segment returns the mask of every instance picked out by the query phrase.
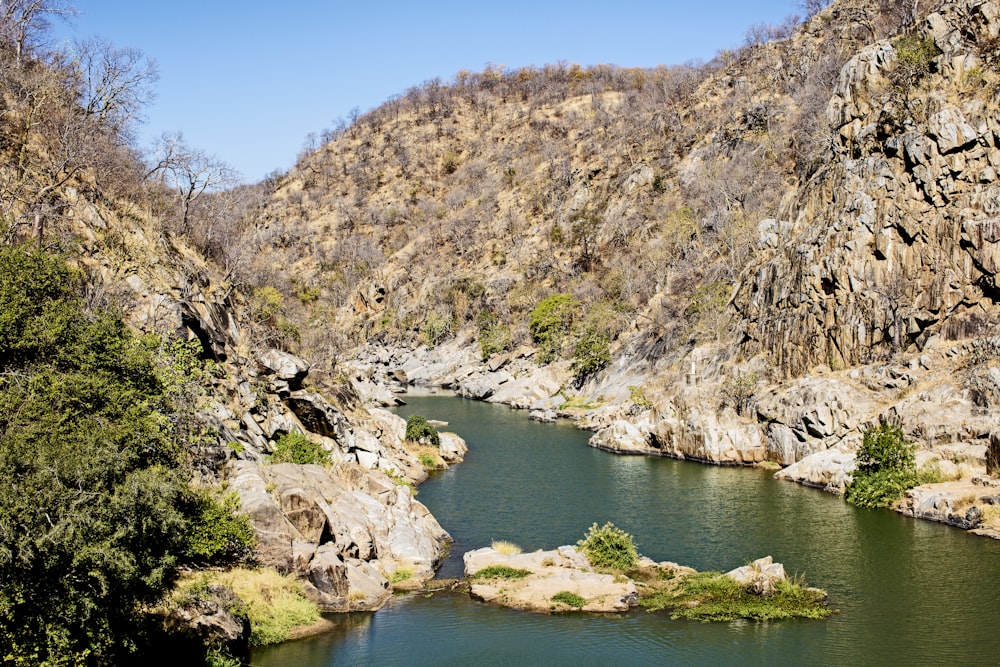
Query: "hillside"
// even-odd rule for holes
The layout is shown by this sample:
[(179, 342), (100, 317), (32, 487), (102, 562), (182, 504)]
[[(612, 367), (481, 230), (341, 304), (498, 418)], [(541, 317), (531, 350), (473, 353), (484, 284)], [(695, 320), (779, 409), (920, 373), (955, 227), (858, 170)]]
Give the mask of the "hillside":
[[(746, 44), (706, 62), (647, 69), (566, 64), (487, 70), (424, 83), (311, 141), (292, 170), (257, 184), (234, 186), (227, 166), (172, 136), (144, 153), (132, 136), (156, 73), (141, 53), (95, 40), (59, 52), (46, 46), (47, 17), (65, 10), (65, 2), (13, 3), (0, 20), (0, 297), (0, 464), (13, 483), (0, 500), (0, 652), (26, 664), (84, 660), (106, 665), (135, 652), (153, 626), (224, 653), (244, 651), (251, 635), (232, 588), (204, 578), (179, 591), (181, 566), (200, 576), (249, 562), (292, 575), (299, 595), (328, 611), (372, 610), (388, 601), (393, 586), (418, 587), (432, 576), (451, 538), (412, 493), (430, 470), (461, 462), (466, 445), (453, 433), (420, 443), (387, 407), (412, 385), (445, 386), (463, 396), (521, 407), (543, 422), (566, 416), (594, 433), (590, 445), (609, 451), (775, 468), (778, 477), (857, 497), (878, 474), (899, 493), (876, 501), (904, 513), (999, 536), (1000, 294), (997, 289), (1000, 144), (1000, 4), (996, 0), (890, 1), (811, 2), (809, 18), (751, 29)], [(117, 549), (115, 558), (90, 558), (81, 524)], [(252, 527), (253, 539), (212, 534), (211, 525)], [(208, 549), (185, 540), (204, 531), (223, 545)], [(171, 595), (182, 602), (154, 617), (146, 612)], [(881, 470), (877, 447), (900, 468)]]
[[(360, 387), (427, 382), (452, 387), (464, 395), (533, 409), (540, 418), (569, 415), (597, 433), (594, 446), (724, 463), (798, 464), (784, 475), (838, 491), (848, 484), (861, 434), (881, 422), (898, 423), (944, 479), (985, 473), (994, 403), (992, 339), (998, 319), (992, 260), (997, 116), (996, 3), (972, 0), (937, 5), (838, 1), (802, 22), (754, 29), (744, 46), (706, 63), (644, 70), (563, 65), (457, 74), (452, 82), (430, 81), (331, 132), (278, 183), (259, 223), (243, 241), (258, 261), (245, 268), (247, 283), (283, 293), (278, 324), (289, 334), (283, 343), (317, 358), (339, 354)], [(958, 517), (977, 498), (965, 492), (939, 518)]]

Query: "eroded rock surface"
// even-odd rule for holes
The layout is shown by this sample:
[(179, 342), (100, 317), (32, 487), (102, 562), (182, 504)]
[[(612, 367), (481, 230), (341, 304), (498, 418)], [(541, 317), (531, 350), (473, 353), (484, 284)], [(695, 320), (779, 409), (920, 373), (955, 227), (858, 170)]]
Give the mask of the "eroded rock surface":
[(259, 542), (259, 562), (285, 572), (294, 572), (305, 578), (307, 594), (325, 609), (337, 611), (376, 609), (390, 596), (389, 578), (398, 570), (408, 571), (418, 581), (430, 579), (451, 538), (423, 505), (413, 498), (410, 489), (383, 475), (347, 463), (337, 470), (314, 465), (279, 464), (262, 466), (251, 462), (236, 462), (230, 482), (255, 525)]

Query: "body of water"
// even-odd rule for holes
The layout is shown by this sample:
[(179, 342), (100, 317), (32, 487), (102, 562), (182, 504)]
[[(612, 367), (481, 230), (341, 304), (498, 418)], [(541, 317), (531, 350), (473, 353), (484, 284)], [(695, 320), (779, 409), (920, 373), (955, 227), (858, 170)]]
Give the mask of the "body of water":
[(611, 455), (585, 446), (589, 435), (566, 424), (539, 424), (506, 407), (448, 397), (409, 397), (398, 413), (444, 420), (471, 445), (466, 462), (432, 477), (419, 488), (419, 497), (456, 540), (441, 576), (461, 577), (461, 554), (503, 538), (530, 550), (577, 543), (592, 523), (611, 522), (634, 535), (641, 554), (705, 570), (728, 570), (767, 554), (829, 593), (831, 605), (841, 612), (829, 619), (756, 623), (743, 621), (717, 624), (670, 620), (668, 613), (539, 615), (491, 606), (456, 593), (398, 595), (388, 608), (376, 613), (332, 616), (338, 627), (328, 634), (254, 652), (252, 664), (264, 667), (351, 665), (804, 665), (1000, 665), (1000, 543), (937, 524), (908, 519), (890, 512), (858, 509), (827, 493), (772, 479), (770, 473), (753, 469), (716, 467), (672, 460)]

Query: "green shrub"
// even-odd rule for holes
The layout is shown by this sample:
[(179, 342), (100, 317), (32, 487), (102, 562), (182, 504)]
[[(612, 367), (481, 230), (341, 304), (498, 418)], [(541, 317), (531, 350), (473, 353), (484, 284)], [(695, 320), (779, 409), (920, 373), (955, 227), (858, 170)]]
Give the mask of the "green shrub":
[(452, 334), (453, 327), (453, 323), (451, 319), (443, 315), (436, 313), (431, 313), (426, 318), (422, 332), (422, 338), (427, 347), (432, 348), (439, 344)]
[(418, 460), (423, 467), (427, 469), (436, 469), (438, 464), (436, 459), (430, 454), (425, 452), (418, 453)]
[(143, 641), (142, 611), (158, 601), (176, 577), (178, 562), (186, 550), (193, 521), (188, 484), (191, 474), (181, 436), (195, 416), (174, 403), (187, 381), (165, 373), (172, 363), (159, 363), (155, 347), (137, 339), (115, 313), (87, 307), (80, 293), (80, 276), (61, 259), (32, 249), (0, 248), (0, 480), (0, 561), (0, 657), (15, 665), (62, 664), (122, 664)]
[(561, 603), (577, 609), (582, 608), (586, 603), (586, 599), (575, 593), (568, 591), (561, 591), (552, 596), (551, 601), (555, 603)]
[(532, 574), (530, 570), (514, 568), (504, 565), (494, 565), (485, 568), (474, 574), (472, 578), (479, 579), (497, 579), (514, 580), (526, 577)]
[(883, 422), (864, 432), (862, 444), (856, 455), (857, 464), (852, 483), (846, 489), (845, 498), (849, 503), (868, 508), (889, 507), (899, 500), (908, 489), (921, 484), (921, 474), (916, 470), (913, 446), (907, 442), (900, 427)]
[(577, 387), (581, 386), (587, 379), (608, 365), (611, 359), (610, 352), (610, 338), (605, 332), (594, 329), (588, 329), (577, 343), (574, 352), (571, 368)]
[(845, 499), (849, 502), (860, 507), (871, 508), (888, 508), (903, 497), (905, 491), (920, 484), (920, 477), (915, 470), (886, 470), (868, 473), (856, 473), (852, 483), (845, 491)]
[(187, 558), (196, 562), (216, 564), (250, 560), (254, 553), (256, 539), (254, 530), (248, 517), (237, 513), (240, 507), (238, 494), (232, 492), (219, 499), (209, 490), (192, 491), (191, 505), (193, 517), (190, 524), (186, 554)]
[(914, 447), (907, 442), (901, 428), (885, 422), (881, 422), (878, 427), (868, 429), (864, 432), (862, 445), (856, 454), (857, 470), (862, 473), (872, 473), (884, 470), (908, 470), (914, 468), (915, 464)]
[(582, 540), (578, 542), (578, 546), (594, 567), (599, 569), (624, 571), (635, 567), (638, 562), (638, 551), (632, 536), (609, 522), (600, 528), (595, 522)]
[(491, 311), (485, 310), (480, 312), (476, 319), (477, 327), (479, 331), (479, 342), (481, 353), (481, 357), (484, 361), (495, 355), (503, 352), (509, 349), (511, 338), (509, 326), (500, 322), (496, 314)]
[(390, 577), (390, 584), (397, 584), (413, 578), (414, 572), (411, 568), (401, 567), (394, 571)]
[(323, 464), (329, 463), (330, 455), (321, 445), (310, 440), (304, 435), (296, 431), (280, 435), (269, 458), (270, 463)]
[(633, 404), (641, 408), (652, 408), (652, 402), (647, 397), (644, 390), (641, 386), (629, 385), (628, 388), (630, 395), (630, 399)]
[(564, 340), (571, 330), (574, 318), (581, 304), (569, 294), (556, 294), (540, 302), (531, 313), (529, 323), (529, 331), (533, 341), (538, 345), (540, 351), (539, 362), (544, 364), (552, 361), (558, 357), (561, 351)]
[(406, 424), (405, 439), (415, 442), (421, 442), (435, 446), (440, 446), (440, 437), (437, 431), (423, 416), (417, 415), (411, 415), (407, 420)]

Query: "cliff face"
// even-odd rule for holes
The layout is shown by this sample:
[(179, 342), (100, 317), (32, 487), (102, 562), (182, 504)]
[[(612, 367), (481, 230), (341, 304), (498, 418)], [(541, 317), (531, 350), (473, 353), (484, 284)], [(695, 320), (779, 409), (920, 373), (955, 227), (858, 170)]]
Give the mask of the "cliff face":
[(836, 368), (877, 361), (937, 336), (949, 340), (988, 335), (997, 324), (996, 258), (1000, 129), (994, 49), (999, 28), (996, 3), (977, 1), (944, 3), (906, 35), (867, 46), (844, 66), (826, 114), (837, 135), (826, 163), (773, 218), (759, 224), (759, 242), (765, 258), (747, 274), (733, 301), (754, 350), (764, 350), (788, 375), (798, 375), (821, 363)]

